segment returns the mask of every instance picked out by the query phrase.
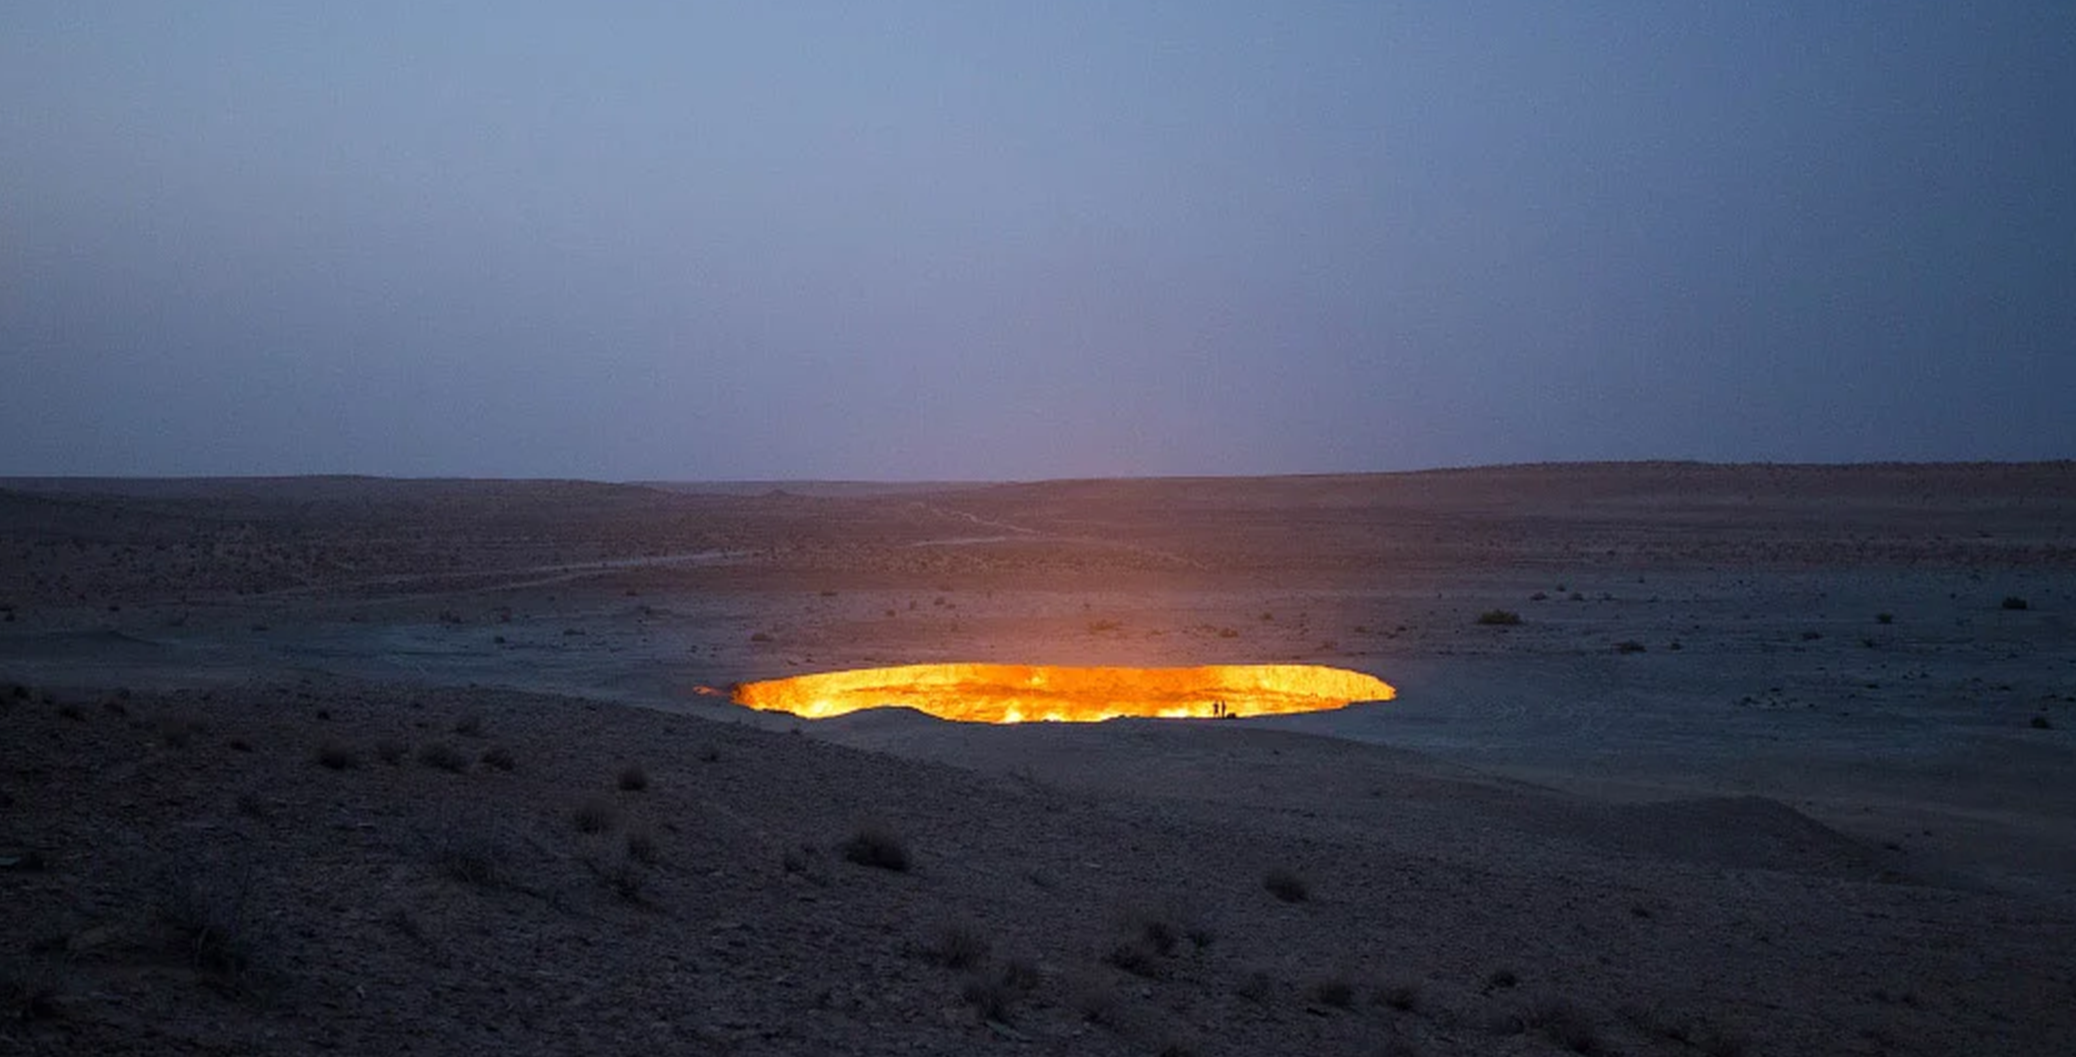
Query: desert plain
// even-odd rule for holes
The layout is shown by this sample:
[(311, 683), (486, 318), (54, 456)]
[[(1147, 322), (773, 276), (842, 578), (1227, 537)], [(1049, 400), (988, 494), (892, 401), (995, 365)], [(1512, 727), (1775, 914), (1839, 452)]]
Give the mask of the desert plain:
[[(2076, 464), (1789, 466), (1631, 462), (1342, 476), (872, 485), (832, 483), (645, 484), (337, 478), (0, 480), (0, 1053), (2072, 1054), (2076, 1034)], [(1148, 666), (1299, 662), (1357, 669), (1395, 685), (1397, 699), (1291, 717), (988, 726), (881, 709), (813, 722), (731, 704), (734, 683), (848, 668), (943, 661)]]

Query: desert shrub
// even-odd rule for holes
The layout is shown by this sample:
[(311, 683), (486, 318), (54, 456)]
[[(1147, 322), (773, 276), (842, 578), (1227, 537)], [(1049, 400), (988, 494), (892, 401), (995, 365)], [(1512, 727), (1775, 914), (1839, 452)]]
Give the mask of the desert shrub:
[(1010, 957), (1002, 964), (999, 974), (1001, 980), (1009, 987), (1020, 992), (1028, 992), (1036, 990), (1043, 983), (1043, 974), (1036, 962), (1026, 957)]
[(1089, 633), (1096, 634), (1120, 630), (1122, 626), (1119, 621), (1111, 619), (1101, 619), (1088, 623), (1087, 628)]
[(2019, 611), (2029, 609), (2029, 603), (2027, 599), (2017, 596), (2006, 596), (2001, 603), (2001, 609)]
[(1526, 1025), (1551, 1042), (1578, 1054), (1596, 1054), (1602, 1051), (1595, 1023), (1584, 1011), (1566, 999), (1554, 998), (1538, 1002), (1525, 1017)]
[(617, 809), (611, 804), (602, 800), (588, 799), (572, 810), (572, 822), (581, 833), (599, 833), (610, 829), (617, 820)]
[(624, 841), (626, 853), (629, 858), (644, 865), (655, 866), (661, 861), (660, 847), (654, 835), (646, 829), (628, 831)]
[(57, 967), (45, 962), (36, 962), (23, 958), (0, 969), (0, 1019), (24, 1024), (36, 1021), (56, 1019), (61, 1016), (59, 972)]
[(647, 880), (646, 869), (630, 857), (621, 857), (604, 871), (604, 880), (613, 893), (624, 902), (638, 904), (642, 902)]
[(1353, 981), (1349, 975), (1344, 973), (1335, 973), (1315, 982), (1310, 991), (1311, 997), (1320, 1004), (1339, 1009), (1347, 1009), (1353, 1006), (1356, 989)]
[(483, 720), (481, 715), (477, 713), (469, 713), (461, 717), (455, 724), (453, 730), (455, 734), (470, 737), (481, 736), (483, 728)]
[(1892, 624), (1894, 620), (1894, 614), (1887, 612), (1881, 612), (1876, 614), (1875, 618), (1879, 624), (1886, 625)]
[(1165, 968), (1159, 956), (1146, 941), (1134, 938), (1121, 941), (1110, 948), (1103, 956), (1103, 962), (1128, 973), (1147, 979), (1160, 979), (1165, 973)]
[(448, 877), (479, 887), (494, 887), (503, 883), (506, 866), (510, 859), (509, 838), (501, 824), (494, 819), (450, 815), (441, 820), (431, 837), (429, 852), (434, 862)]
[(442, 742), (435, 742), (424, 747), (419, 754), (420, 761), (428, 766), (458, 774), (465, 772), (468, 766), (468, 758), (452, 745)]
[(1510, 989), (1518, 985), (1519, 981), (1518, 975), (1514, 970), (1507, 968), (1499, 968), (1487, 976), (1485, 983), (1485, 990), (1489, 991)]
[(1269, 871), (1264, 875), (1263, 884), (1264, 888), (1280, 900), (1289, 903), (1305, 902), (1309, 897), (1309, 887), (1303, 879), (1289, 869), (1277, 868)]
[(241, 990), (252, 981), (263, 953), (270, 948), (252, 912), (252, 876), (250, 870), (191, 865), (186, 868), (166, 870), (157, 884), (154, 907), (161, 922), (170, 930), (177, 947), (194, 967), (215, 977), (220, 981)]
[(1644, 643), (1633, 640), (1626, 640), (1615, 644), (1615, 652), (1622, 654), (1631, 654), (1645, 652), (1648, 648)]
[(374, 750), (378, 759), (386, 765), (395, 766), (401, 763), (408, 754), (408, 747), (401, 742), (391, 739), (385, 739), (377, 742)]
[(879, 868), (903, 873), (910, 868), (910, 856), (905, 842), (886, 825), (878, 823), (867, 823), (859, 827), (841, 846), (841, 853), (845, 860), (855, 864)]
[(962, 969), (973, 967), (983, 963), (990, 952), (990, 942), (977, 926), (965, 921), (951, 921), (941, 926), (930, 942), (923, 950), (929, 960), (945, 968)]
[(1076, 975), (1070, 983), (1070, 1005), (1086, 1022), (1115, 1028), (1119, 1022), (1119, 999), (1115, 990), (1097, 974), (1084, 972)]
[(485, 751), (480, 758), (483, 763), (499, 770), (508, 772), (514, 770), (516, 766), (516, 761), (512, 752), (507, 748), (500, 746), (495, 746)]
[(1235, 993), (1250, 1002), (1263, 1003), (1273, 994), (1275, 983), (1273, 977), (1264, 970), (1252, 970), (1245, 975), (1235, 989)]
[(2049, 717), (2043, 714), (2037, 714), (2030, 718), (2029, 724), (2032, 729), (2045, 730), (2053, 729), (2053, 725)]
[[(185, 748), (190, 744), (194, 736), (202, 730), (202, 724), (191, 719), (175, 717), (163, 717), (156, 723), (157, 739), (164, 745), (170, 748)], [(119, 701), (111, 701), (107, 703), (119, 710), (123, 707)]]
[(1476, 619), (1476, 624), (1491, 626), (1505, 626), (1520, 625), (1521, 617), (1517, 612), (1499, 609), (1482, 612)]
[(397, 906), (383, 916), (383, 923), (407, 938), (417, 941), (424, 941), (426, 937), (422, 925), (416, 916), (408, 908)]
[(1743, 1057), (1750, 1051), (1750, 1042), (1747, 1037), (1732, 1030), (1713, 1025), (1703, 1024), (1694, 1029), (1692, 1044), (1708, 1057)]
[(345, 770), (357, 768), (361, 761), (357, 751), (337, 741), (328, 740), (320, 744), (315, 753), (316, 762), (328, 769), (337, 770)]
[(998, 974), (980, 974), (968, 977), (961, 989), (961, 999), (974, 1008), (983, 1019), (1005, 1023), (1009, 1021), (1014, 997), (1014, 991)]
[(1399, 1012), (1415, 1012), (1420, 1004), (1420, 988), (1418, 984), (1407, 981), (1397, 981), (1385, 985), (1378, 990), (1376, 997), (1378, 1003)]
[(644, 769), (638, 766), (630, 765), (622, 769), (617, 776), (618, 788), (624, 791), (642, 791), (648, 789), (649, 779)]

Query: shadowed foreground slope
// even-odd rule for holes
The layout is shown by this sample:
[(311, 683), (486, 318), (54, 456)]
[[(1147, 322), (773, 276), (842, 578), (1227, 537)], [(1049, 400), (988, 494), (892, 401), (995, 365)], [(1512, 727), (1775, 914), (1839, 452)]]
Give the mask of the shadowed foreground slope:
[[(991, 775), (677, 715), (506, 693), (317, 681), (202, 694), (5, 697), (0, 744), (0, 961), (7, 998), (0, 1048), (12, 1052), (287, 1052), (1138, 1053), (2066, 1053), (2076, 1044), (2075, 924), (2065, 906), (1924, 885), (1852, 866), (1852, 841), (1769, 803), (1662, 810), (1628, 822), (1526, 786), (1439, 775), (1413, 755), (1269, 732), (1130, 724), (1036, 734), (1197, 753), (1188, 786), (1061, 787), (1034, 770)], [(1309, 810), (1288, 783), (1322, 773), (1353, 775), (1385, 810)], [(1328, 755), (1283, 775), (1261, 761), (1303, 758), (1317, 746)], [(1739, 857), (1787, 841), (1799, 854)], [(1498, 817), (1546, 819), (1548, 826), (1491, 824)]]

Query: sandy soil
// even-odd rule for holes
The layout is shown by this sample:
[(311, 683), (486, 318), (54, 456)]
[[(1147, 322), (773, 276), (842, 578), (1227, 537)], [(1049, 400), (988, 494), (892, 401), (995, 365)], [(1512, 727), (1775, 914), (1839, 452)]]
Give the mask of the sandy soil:
[[(1195, 1053), (2068, 1053), (2076, 1039), (2076, 466), (1718, 467), (1643, 463), (1377, 476), (716, 492), (566, 482), (6, 481), (0, 501), (0, 677), (23, 686), (0, 701), (0, 881), (15, 912), (0, 924), (1, 1048), (51, 1052), (376, 1050)], [(1275, 720), (972, 728), (889, 711), (815, 724), (746, 714), (696, 689), (809, 670), (930, 660), (1158, 664), (1303, 660), (1363, 669), (1398, 685), (1398, 701)], [(901, 872), (846, 861), (845, 840), (884, 827), (913, 859)], [(1270, 873), (1307, 890), (1292, 903), (1268, 891)], [(435, 744), (455, 750), (458, 773), (421, 758)], [(1517, 626), (1477, 623), (1492, 608), (1519, 613)]]

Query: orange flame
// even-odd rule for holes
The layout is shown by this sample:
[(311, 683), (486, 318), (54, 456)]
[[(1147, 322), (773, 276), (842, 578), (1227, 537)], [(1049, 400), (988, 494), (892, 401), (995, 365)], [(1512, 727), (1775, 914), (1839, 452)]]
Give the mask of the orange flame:
[(1394, 687), (1365, 673), (1314, 665), (1222, 665), (1175, 668), (1073, 667), (957, 663), (926, 664), (832, 672), (741, 684), (734, 688), (733, 701), (747, 707), (820, 719), (876, 707), (909, 707), (946, 720), (994, 723), (1045, 721), (1092, 722), (1122, 717), (1192, 718), (1239, 717), (1331, 710), (1359, 701), (1385, 701), (1397, 696)]

